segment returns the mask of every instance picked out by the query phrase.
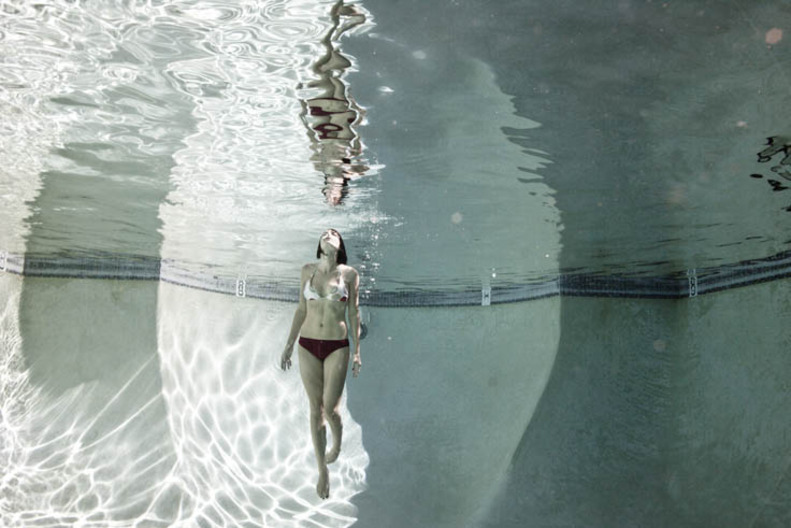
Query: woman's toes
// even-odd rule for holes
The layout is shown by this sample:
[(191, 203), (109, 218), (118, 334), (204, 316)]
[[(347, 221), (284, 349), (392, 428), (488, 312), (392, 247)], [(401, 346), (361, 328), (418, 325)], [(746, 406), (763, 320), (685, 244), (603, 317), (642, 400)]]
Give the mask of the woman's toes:
[(320, 470), (319, 477), (316, 490), (317, 490), (317, 495), (322, 499), (327, 499), (329, 496), (329, 492), (330, 488), (329, 483), (329, 477), (328, 470), (325, 468), (324, 470)]

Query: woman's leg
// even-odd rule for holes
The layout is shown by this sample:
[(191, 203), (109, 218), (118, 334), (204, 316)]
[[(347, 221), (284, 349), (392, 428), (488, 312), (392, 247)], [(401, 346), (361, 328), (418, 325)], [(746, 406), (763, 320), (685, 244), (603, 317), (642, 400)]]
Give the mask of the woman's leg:
[(350, 354), (349, 347), (344, 347), (333, 352), (324, 360), (323, 409), (332, 433), (333, 443), (332, 449), (326, 454), (326, 463), (332, 463), (337, 459), (341, 449), (342, 433), (342, 423), (338, 409), (345, 382)]
[(298, 346), (300, 373), (308, 397), (310, 409), (310, 427), (319, 473), (319, 477), (317, 485), (317, 493), (320, 498), (327, 498), (329, 494), (329, 480), (325, 454), (326, 450), (326, 428), (323, 421), (324, 364), (302, 346)]

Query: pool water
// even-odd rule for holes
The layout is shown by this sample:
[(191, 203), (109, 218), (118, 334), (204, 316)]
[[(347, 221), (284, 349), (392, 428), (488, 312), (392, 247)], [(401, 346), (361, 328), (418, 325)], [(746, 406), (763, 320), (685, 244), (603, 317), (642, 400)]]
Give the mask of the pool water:
[[(450, 2), (297, 0), (84, 2), (0, 2), (0, 224), (0, 524), (11, 526), (602, 526), (786, 526), (790, 517), (788, 441), (788, 302), (791, 139), (782, 111), (789, 103), (788, 8), (774, 2), (728, 3), (631, 1), (589, 3), (456, 0)], [(286, 374), (277, 368), (298, 296), (298, 268), (313, 259), (318, 236), (327, 226), (340, 230), (362, 279), (363, 373), (348, 382), (343, 401), (344, 451), (331, 469), (331, 499), (317, 498), (307, 404), (297, 367)]]

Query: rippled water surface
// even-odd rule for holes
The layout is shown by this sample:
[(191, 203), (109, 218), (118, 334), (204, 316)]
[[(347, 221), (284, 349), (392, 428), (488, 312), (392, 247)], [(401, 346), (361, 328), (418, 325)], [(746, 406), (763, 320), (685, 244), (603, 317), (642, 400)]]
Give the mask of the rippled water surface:
[[(559, 267), (566, 271), (655, 275), (764, 257), (788, 250), (791, 200), (788, 147), (790, 140), (782, 109), (789, 104), (788, 6), (769, 1), (742, 3), (620, 1), (580, 5), (576, 2), (493, 2), (461, 0), (428, 7), (416, 1), (370, 0), (365, 6), (377, 15), (376, 39), (349, 41), (344, 48), (357, 57), (361, 73), (376, 67), (382, 77), (355, 76), (356, 90), (374, 105), (367, 137), (385, 165), (383, 209), (397, 211), (401, 200), (388, 198), (402, 190), (391, 174), (406, 175), (421, 190), (435, 185), (451, 192), (456, 173), (449, 170), (457, 158), (481, 188), (501, 182), (497, 197), (484, 194), (488, 219), (497, 218), (500, 230), (490, 227), (481, 236), (486, 258), (511, 265), (501, 252), (510, 245), (529, 236), (541, 222), (527, 222), (521, 210), (541, 207), (528, 201), (530, 192), (545, 196), (555, 210), (561, 248)], [(524, 151), (508, 159), (490, 144), (480, 151), (457, 138), (484, 136), (485, 124), (502, 118), (505, 108), (473, 91), (470, 70), (463, 65), (472, 58), (485, 63), (520, 124), (502, 121), (502, 132)], [(386, 101), (375, 90), (382, 83), (394, 89)], [(769, 137), (776, 137), (772, 156), (762, 156)], [(503, 162), (492, 175), (480, 165)], [(389, 124), (396, 119), (403, 127), (376, 126), (374, 119)], [(406, 215), (418, 223), (423, 210)], [(509, 199), (524, 201), (522, 209), (514, 208)], [(403, 236), (398, 241), (408, 248), (412, 241)], [(497, 217), (501, 209), (510, 212), (508, 219)], [(547, 190), (528, 188), (541, 182)], [(540, 264), (530, 263), (528, 270), (540, 269)], [(499, 237), (496, 246), (486, 241)]]
[[(424, 106), (436, 93), (401, 110), (399, 120), (388, 115), (410, 88), (398, 84), (427, 75), (435, 58), (415, 49), (403, 79), (384, 79), (387, 67), (379, 63), (360, 73), (356, 58), (340, 45), (357, 39), (371, 58), (380, 44), (403, 46), (371, 31), (375, 19), (362, 5), (333, 2), (266, 2), (104, 3), (99, 7), (68, 3), (6, 5), (3, 29), (2, 105), (13, 118), (3, 123), (10, 159), (4, 174), (7, 226), (1, 245), (5, 251), (35, 255), (136, 255), (162, 258), (192, 269), (294, 282), (296, 268), (312, 253), (317, 233), (330, 224), (346, 234), (368, 287), (412, 287), (431, 283), (452, 287), (497, 278), (511, 281), (554, 272), (558, 247), (558, 220), (550, 190), (535, 173), (523, 184), (513, 177), (551, 163), (545, 153), (523, 151), (507, 137), (540, 124), (513, 115), (515, 110), (487, 65), (471, 57), (456, 59), (462, 84), (450, 83), (445, 97), (426, 115)], [(388, 144), (371, 150), (366, 134), (378, 143), (381, 130), (419, 138), (420, 148), (393, 152)], [(386, 171), (379, 155), (410, 164), (395, 167), (384, 187)], [(473, 117), (456, 111), (473, 100), (482, 113)], [(365, 106), (357, 102), (355, 81), (364, 88)], [(380, 203), (381, 192), (389, 192), (390, 205)], [(412, 122), (418, 110), (426, 121)]]
[[(372, 23), (360, 7), (357, 13), (332, 13), (334, 2), (271, 2), (108, 2), (90, 6), (77, 3), (5, 4), (0, 43), (3, 59), (1, 100), (4, 112), (4, 200), (9, 204), (2, 244), (6, 251), (26, 251), (30, 254), (66, 254), (113, 253), (154, 256), (236, 270), (266, 259), (270, 277), (283, 259), (293, 268), (291, 243), (309, 238), (308, 247), (327, 223), (342, 229), (378, 221), (371, 209), (375, 191), (373, 184), (361, 183), (334, 209), (325, 175), (337, 165), (358, 166), (364, 163), (363, 148), (349, 139), (319, 138), (306, 117), (317, 98), (326, 97), (326, 81), (331, 78), (341, 84), (352, 60), (321, 70), (316, 63), (333, 52), (342, 35), (363, 31)], [(373, 176), (376, 170), (367, 166), (352, 177)], [(336, 144), (334, 153), (320, 152), (323, 142)]]
[[(4, 3), (0, 24), (2, 132), (2, 251), (34, 255), (115, 254), (160, 257), (192, 269), (294, 282), (294, 269), (311, 253), (318, 231), (331, 224), (346, 234), (368, 287), (387, 289), (476, 285), (482, 281), (523, 282), (565, 271), (658, 274), (773, 255), (788, 249), (788, 135), (777, 110), (787, 105), (787, 41), (770, 4), (758, 1), (749, 8), (661, 6), (628, 2), (583, 15), (566, 3), (543, 8), (514, 1), (493, 5), (471, 0), (418, 8), (410, 2), (343, 4), (330, 1), (206, 2)], [(766, 156), (768, 137), (778, 147)]]

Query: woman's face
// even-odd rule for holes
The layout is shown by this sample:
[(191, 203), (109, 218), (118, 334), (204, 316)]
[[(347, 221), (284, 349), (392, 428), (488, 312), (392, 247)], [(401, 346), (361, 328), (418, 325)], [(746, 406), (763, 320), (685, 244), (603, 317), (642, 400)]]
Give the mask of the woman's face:
[(330, 229), (321, 234), (320, 242), (322, 246), (322, 250), (326, 250), (330, 247), (335, 249), (335, 251), (339, 250), (340, 246), (340, 238), (338, 234), (335, 230)]

